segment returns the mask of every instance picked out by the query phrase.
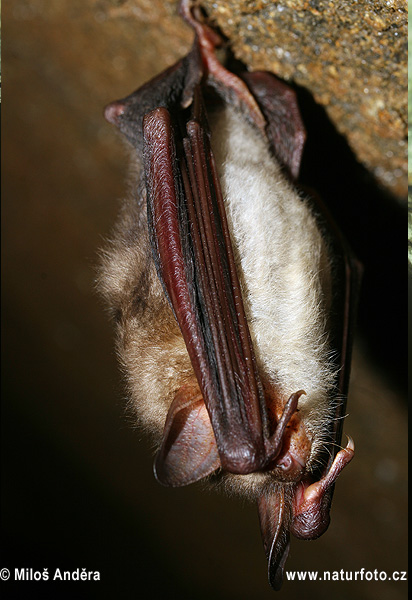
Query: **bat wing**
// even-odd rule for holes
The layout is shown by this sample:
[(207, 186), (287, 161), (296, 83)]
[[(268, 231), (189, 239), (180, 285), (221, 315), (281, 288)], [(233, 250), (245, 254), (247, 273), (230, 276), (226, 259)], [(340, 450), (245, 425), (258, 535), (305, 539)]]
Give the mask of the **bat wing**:
[[(118, 126), (139, 152), (143, 149), (147, 187), (148, 222), (153, 253), (158, 274), (180, 327), (194, 369), (194, 378), (183, 385), (176, 393), (167, 417), (162, 445), (155, 461), (155, 472), (159, 481), (167, 485), (184, 485), (204, 477), (220, 467), (232, 473), (247, 473), (264, 469), (280, 450), (283, 430), (296, 409), (299, 392), (291, 396), (274, 431), (270, 432), (263, 392), (243, 306), (216, 168), (211, 148), (202, 97), (202, 87), (206, 82), (230, 103), (239, 106), (267, 139), (274, 154), (293, 180), (298, 176), (305, 135), (294, 92), (270, 74), (262, 72), (243, 74), (241, 78), (226, 70), (216, 58), (214, 50), (221, 40), (211, 29), (193, 17), (189, 1), (181, 3), (183, 15), (194, 26), (197, 36), (189, 55), (131, 95), (108, 106), (105, 113), (107, 119)], [(302, 538), (313, 539), (326, 530), (335, 479), (353, 455), (353, 443), (337, 453), (340, 442), (345, 403), (336, 401), (336, 414), (331, 426), (328, 448), (330, 456), (325, 458), (323, 470), (298, 484), (291, 499), (278, 490), (261, 497), (258, 503), (262, 535), (268, 560), (269, 580), (275, 589), (279, 589), (289, 546), (289, 531)], [(332, 342), (340, 367), (337, 396), (345, 398), (348, 384), (352, 334), (360, 268), (320, 201), (315, 208), (335, 257), (332, 320)]]
[(167, 109), (157, 108), (144, 118), (145, 168), (147, 181), (149, 226), (157, 269), (181, 329), (212, 425), (223, 467), (231, 472), (248, 473), (261, 467), (265, 458), (262, 419), (263, 393), (258, 377), (245, 316), (225, 219), (220, 189), (207, 135), (197, 117), (188, 120), (184, 140), (176, 138)]
[[(274, 432), (270, 436), (263, 389), (259, 376), (243, 304), (218, 176), (203, 115), (202, 91), (197, 87), (192, 117), (188, 120), (184, 137), (177, 135), (172, 125), (170, 112), (164, 108), (155, 109), (145, 116), (143, 123), (145, 146), (145, 166), (148, 196), (148, 221), (157, 270), (183, 335), (211, 425), (206, 427), (205, 418), (195, 419), (192, 413), (183, 423), (181, 414), (197, 410), (197, 400), (192, 402), (191, 408), (177, 396), (170, 410), (163, 444), (156, 460), (156, 475), (164, 484), (172, 479), (177, 486), (176, 474), (169, 474), (180, 463), (187, 466), (179, 469), (180, 486), (196, 480), (219, 466), (229, 472), (243, 474), (261, 470), (279, 453), (282, 443), (282, 433), (296, 409), (300, 391), (292, 395)], [(216, 463), (215, 450), (209, 450), (216, 443), (219, 459)], [(197, 472), (192, 468), (197, 461), (201, 466)], [(187, 458), (191, 453), (197, 457), (195, 461)]]

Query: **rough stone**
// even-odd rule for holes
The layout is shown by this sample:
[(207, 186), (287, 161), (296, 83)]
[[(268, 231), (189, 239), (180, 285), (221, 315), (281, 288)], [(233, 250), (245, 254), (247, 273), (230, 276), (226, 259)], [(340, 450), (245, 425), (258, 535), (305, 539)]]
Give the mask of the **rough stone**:
[[(283, 0), (279, 2), (264, 0), (202, 0), (201, 4), (227, 37), (236, 56), (251, 70), (264, 69), (309, 90), (316, 102), (324, 106), (336, 129), (344, 135), (359, 161), (395, 196), (406, 199), (407, 171), (407, 0), (341, 0), (332, 2), (325, 0)], [(36, 22), (36, 30), (27, 33), (21, 51), (30, 44), (38, 54), (43, 50), (42, 66), (51, 78), (55, 58), (43, 51), (48, 47), (53, 48), (58, 58), (68, 69), (77, 67), (80, 83), (90, 89), (91, 95), (110, 99), (114, 89), (126, 94), (187, 52), (194, 35), (177, 14), (177, 0), (110, 0), (68, 1), (18, 0), (9, 9), (14, 20), (24, 31)], [(77, 88), (66, 85), (67, 93), (75, 103)]]
[(358, 160), (370, 170), (379, 182), (397, 196), (406, 198), (407, 170), (407, 0), (341, 0), (337, 1), (319, 0), (283, 0), (276, 2), (265, 0), (204, 0), (202, 4), (228, 38), (237, 57), (254, 70), (261, 69), (268, 70), (309, 90), (317, 102), (323, 105), (335, 126), (347, 139)]

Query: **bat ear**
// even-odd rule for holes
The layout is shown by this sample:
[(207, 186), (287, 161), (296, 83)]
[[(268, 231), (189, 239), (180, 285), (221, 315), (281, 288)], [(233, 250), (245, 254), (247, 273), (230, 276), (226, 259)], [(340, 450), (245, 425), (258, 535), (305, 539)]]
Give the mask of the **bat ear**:
[(294, 181), (298, 178), (303, 149), (306, 138), (306, 133), (300, 113), (296, 93), (287, 85), (268, 72), (257, 71), (243, 73), (242, 77), (255, 98), (267, 122), (266, 133), (276, 157), (286, 169)]
[(284, 565), (288, 556), (290, 544), (289, 523), (289, 516), (284, 496), (283, 490), (262, 496), (258, 501), (258, 507), (262, 538), (266, 555), (268, 562), (268, 575), (269, 583), (275, 591), (279, 591), (282, 586)]
[(213, 431), (207, 410), (197, 382), (190, 382), (179, 389), (169, 410), (164, 430), (162, 445), (155, 459), (154, 468), (155, 477), (162, 485), (174, 487), (187, 485), (201, 479), (210, 474), (221, 466)]

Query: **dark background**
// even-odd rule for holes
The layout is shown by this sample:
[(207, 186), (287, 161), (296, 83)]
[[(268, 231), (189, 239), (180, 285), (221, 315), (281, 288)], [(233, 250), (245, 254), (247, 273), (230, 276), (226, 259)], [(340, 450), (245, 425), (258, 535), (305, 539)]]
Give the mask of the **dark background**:
[[(98, 2), (50, 2), (45, 13), (43, 2), (3, 2), (3, 22), (2, 335), (2, 449), (1, 568), (66, 569), (100, 570), (101, 583), (0, 582), (3, 598), (182, 598), (261, 599), (274, 597), (266, 582), (266, 567), (255, 506), (205, 490), (199, 485), (177, 490), (164, 489), (153, 481), (151, 446), (124, 411), (125, 396), (116, 362), (111, 327), (94, 286), (98, 250), (112, 227), (125, 186), (127, 155), (122, 143), (101, 115), (104, 104), (133, 90), (165, 65), (151, 66), (150, 59), (157, 49), (149, 38), (155, 25), (143, 19), (140, 47), (131, 57), (122, 46), (121, 38), (102, 17)], [(406, 273), (403, 237), (406, 226), (402, 205), (377, 188), (306, 93), (298, 92), (310, 134), (303, 169), (305, 182), (315, 185), (330, 202), (349, 240), (366, 267), (360, 306), (359, 328), (345, 430), (355, 439), (356, 457), (338, 481), (329, 531), (315, 543), (293, 541), (287, 568), (303, 570), (406, 570), (406, 351), (403, 334), (406, 329)], [(384, 583), (285, 583), (281, 597), (380, 599), (406, 598), (406, 584)], [(191, 35), (187, 31), (173, 51), (182, 54)], [(126, 34), (131, 24), (122, 22)]]

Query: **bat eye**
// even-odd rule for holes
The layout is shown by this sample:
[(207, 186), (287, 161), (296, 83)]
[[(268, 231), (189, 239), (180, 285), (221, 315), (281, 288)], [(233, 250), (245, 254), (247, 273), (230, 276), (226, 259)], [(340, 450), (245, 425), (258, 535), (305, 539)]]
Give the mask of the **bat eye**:
[(305, 465), (302, 461), (295, 457), (288, 451), (276, 460), (275, 467), (281, 470), (287, 480), (293, 480), (295, 481), (300, 479), (304, 471)]
[(112, 124), (118, 126), (118, 120), (120, 116), (124, 113), (125, 107), (125, 103), (116, 101), (107, 105), (104, 110), (104, 116), (107, 121)]
[(277, 462), (277, 466), (278, 466), (283, 470), (288, 472), (291, 468), (293, 463), (292, 459), (289, 455), (285, 455)]

